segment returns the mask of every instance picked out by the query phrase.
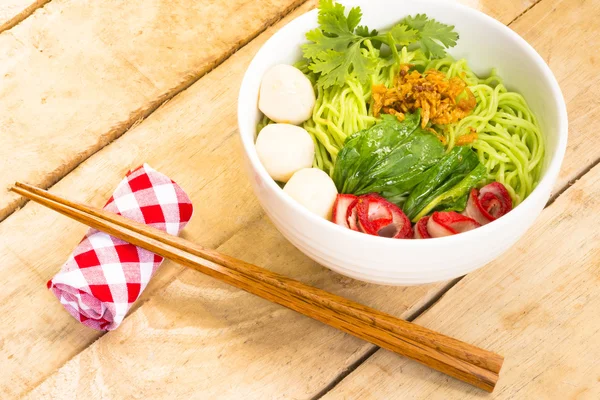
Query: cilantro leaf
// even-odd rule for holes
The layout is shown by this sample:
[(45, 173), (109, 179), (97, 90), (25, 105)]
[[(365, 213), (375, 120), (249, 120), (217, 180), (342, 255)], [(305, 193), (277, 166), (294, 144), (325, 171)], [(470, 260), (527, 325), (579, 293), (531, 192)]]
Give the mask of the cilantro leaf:
[(441, 23), (433, 19), (429, 19), (425, 14), (418, 14), (414, 17), (410, 16), (403, 19), (401, 23), (419, 32), (420, 40), (420, 47), (427, 57), (442, 58), (446, 55), (445, 49), (455, 46), (459, 36), (454, 30), (454, 26)]
[(420, 31), (422, 30), (425, 24), (428, 20), (428, 18), (426, 14), (418, 14), (413, 17), (414, 16), (408, 16), (404, 18), (401, 22), (401, 23), (406, 25), (412, 29), (414, 29)]
[(353, 29), (350, 31), (348, 20), (345, 15), (345, 8), (341, 4), (333, 2), (333, 0), (321, 0), (319, 4), (318, 22), (321, 29), (325, 32), (336, 35), (352, 34)]
[(304, 57), (308, 59), (314, 59), (321, 53), (325, 51), (332, 50), (339, 52), (345, 51), (348, 47), (349, 40), (347, 36), (326, 36), (323, 31), (317, 28), (307, 33), (305, 37), (313, 43), (302, 46)]
[(309, 68), (313, 72), (321, 74), (317, 82), (325, 88), (336, 85), (341, 86), (347, 78), (349, 71), (354, 73), (358, 79), (368, 76), (372, 68), (372, 64), (371, 60), (363, 56), (360, 52), (360, 42), (356, 42), (349, 47), (345, 52), (339, 52), (331, 50), (320, 53), (313, 61)]
[(360, 22), (362, 18), (362, 12), (360, 8), (361, 7), (355, 7), (350, 10), (350, 11), (347, 18), (347, 26), (349, 30), (349, 31), (353, 32)]
[(397, 45), (405, 46), (415, 42), (419, 40), (419, 34), (418, 30), (409, 28), (409, 26), (402, 24), (397, 24), (391, 28), (390, 32), (394, 40)]
[(429, 38), (438, 41), (443, 44), (447, 48), (452, 47), (456, 45), (459, 36), (454, 30), (454, 26), (444, 24), (432, 19), (426, 23), (421, 31), (422, 38)]
[(370, 31), (368, 27), (366, 26), (358, 26), (355, 31), (355, 34), (361, 36), (365, 38), (373, 39), (372, 42), (373, 47), (380, 50), (382, 42), (377, 40), (377, 37), (379, 33), (378, 30), (374, 29)]
[(362, 56), (360, 49), (360, 43), (356, 43), (350, 47), (347, 52), (352, 60), (352, 71), (359, 77), (363, 76), (368, 77), (373, 67), (372, 59)]
[(446, 54), (443, 47), (433, 40), (426, 37), (421, 39), (420, 44), (421, 50), (424, 52), (426, 56), (430, 56), (434, 58), (443, 58)]
[(331, 0), (320, 0), (318, 18), (319, 28), (309, 31), (306, 36), (310, 42), (302, 46), (304, 57), (312, 61), (308, 68), (313, 72), (321, 74), (317, 82), (326, 88), (335, 85), (342, 85), (350, 74), (356, 75), (360, 82), (365, 82), (372, 70), (372, 62), (360, 52), (361, 43), (368, 37), (354, 32), (357, 30), (361, 33), (370, 33), (366, 27), (357, 28), (362, 17), (362, 13), (359, 7), (352, 8), (346, 17), (344, 6)]
[(374, 62), (373, 57), (360, 49), (365, 47), (364, 43), (367, 39), (374, 48), (378, 49), (385, 43), (391, 50), (391, 55), (384, 57), (386, 63), (392, 63), (398, 60), (398, 46), (418, 45), (427, 57), (440, 58), (446, 56), (445, 49), (456, 45), (458, 35), (450, 25), (446, 25), (429, 18), (424, 14), (406, 17), (388, 31), (380, 34), (376, 29), (370, 31), (368, 27), (359, 25), (362, 18), (362, 12), (360, 7), (351, 8), (346, 16), (345, 7), (333, 0), (320, 0), (318, 18), (319, 27), (308, 32), (305, 37), (310, 41), (302, 46), (303, 55), (307, 61), (308, 69), (315, 73), (319, 85), (325, 88), (336, 85), (341, 86), (352, 75), (362, 83), (366, 82), (372, 73)]
[(369, 28), (366, 26), (358, 26), (355, 31), (355, 34), (366, 38), (371, 37), (377, 36), (379, 32), (375, 29), (369, 31)]

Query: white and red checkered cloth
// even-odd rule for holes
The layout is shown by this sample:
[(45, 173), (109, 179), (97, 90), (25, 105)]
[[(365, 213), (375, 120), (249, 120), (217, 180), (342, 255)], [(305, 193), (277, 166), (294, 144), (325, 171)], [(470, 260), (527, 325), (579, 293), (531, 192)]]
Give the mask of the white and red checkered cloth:
[[(90, 229), (55, 277), (48, 282), (48, 288), (53, 292), (69, 313), (85, 325), (98, 330), (114, 330), (120, 325), (131, 306), (139, 297), (160, 265), (163, 259), (159, 256), (94, 229)], [(109, 211), (176, 235), (183, 229), (192, 216), (193, 208), (189, 198), (183, 190), (171, 179), (145, 164), (128, 173), (118, 186), (104, 208)]]

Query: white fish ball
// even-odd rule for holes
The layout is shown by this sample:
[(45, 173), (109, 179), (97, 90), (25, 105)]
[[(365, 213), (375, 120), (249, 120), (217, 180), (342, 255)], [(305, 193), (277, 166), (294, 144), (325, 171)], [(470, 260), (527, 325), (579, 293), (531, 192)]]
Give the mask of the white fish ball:
[(256, 149), (261, 162), (271, 177), (275, 180), (282, 182), (287, 182), (296, 171), (304, 168), (308, 168), (312, 166), (315, 154), (315, 146), (313, 140), (308, 132), (304, 129), (295, 125), (285, 124), (271, 124), (264, 127), (259, 134), (256, 143)]
[(283, 190), (289, 195), (309, 210), (314, 213), (326, 219), (330, 219), (334, 202), (338, 193), (335, 184), (328, 174), (321, 170), (316, 168), (306, 168), (298, 171), (294, 174), (285, 186)]
[(269, 69), (264, 75), (260, 86), (258, 107), (267, 117), (276, 122), (298, 125), (310, 118), (316, 99), (311, 81), (298, 69), (290, 65), (284, 64), (279, 64)]

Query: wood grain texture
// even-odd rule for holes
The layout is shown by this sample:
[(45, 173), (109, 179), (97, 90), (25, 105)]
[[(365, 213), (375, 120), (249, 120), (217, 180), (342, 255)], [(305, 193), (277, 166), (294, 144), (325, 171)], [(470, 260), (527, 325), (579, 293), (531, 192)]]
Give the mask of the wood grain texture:
[[(68, 363), (31, 394), (32, 398), (70, 396), (74, 393), (116, 398), (126, 396), (164, 397), (166, 388), (174, 395), (202, 398), (218, 395), (232, 398), (309, 397), (316, 394), (369, 352), (373, 347), (287, 310), (215, 282), (192, 271), (180, 275), (156, 297), (149, 294), (172, 280), (182, 268), (167, 262), (152, 282), (138, 308), (118, 331), (106, 335)], [(260, 213), (235, 156), (241, 151), (236, 136), (236, 98), (242, 75), (253, 54), (274, 30), (270, 30), (153, 114), (140, 125), (83, 163), (53, 188), (57, 193), (100, 206), (127, 169), (144, 161), (173, 177), (191, 194), (197, 212), (184, 235), (207, 246), (216, 246), (254, 219), (260, 218), (230, 239), (220, 250), (361, 302), (397, 316), (410, 317), (447, 288), (447, 284), (407, 288), (387, 288), (354, 281), (326, 270), (307, 259), (284, 240)], [(10, 330), (0, 332), (2, 371), (10, 371), (0, 375), (0, 393), (16, 395), (26, 392), (97, 338), (98, 334), (75, 323), (43, 286), (71, 250), (84, 229), (33, 204), (28, 205), (0, 224), (0, 277), (14, 290), (0, 294), (0, 322), (13, 324)], [(500, 16), (505, 22), (512, 19), (527, 5), (505, 7), (516, 12), (511, 16)], [(312, 0), (293, 15), (303, 12), (317, 4)], [(484, 0), (480, 6), (496, 3)], [(215, 381), (214, 376), (229, 378)]]
[(600, 161), (600, 136), (595, 128), (596, 123), (600, 118), (600, 75), (598, 71), (600, 67), (600, 38), (597, 34), (600, 30), (600, 2), (593, 0), (543, 0), (516, 21), (510, 26), (531, 44), (549, 64), (559, 83), (567, 104), (569, 119), (569, 138), (567, 151), (555, 189), (563, 188), (570, 181), (586, 171), (591, 165)]
[[(225, 398), (235, 398), (244, 395), (248, 398), (291, 397), (306, 398), (316, 394), (374, 347), (290, 312), (191, 272), (186, 271), (160, 293), (127, 318), (124, 326), (113, 334), (106, 335), (68, 363), (32, 393), (32, 398), (49, 396), (53, 393), (76, 393), (83, 397), (102, 393), (106, 398), (133, 395), (160, 397), (169, 383), (178, 383), (169, 387), (173, 396), (209, 398), (218, 394)], [(219, 249), (233, 255), (367, 304), (398, 316), (409, 316), (446, 288), (446, 284), (414, 288), (385, 288), (358, 282), (338, 275), (318, 267), (290, 246), (263, 218), (236, 235)], [(199, 84), (236, 62), (247, 63), (251, 55), (244, 49), (203, 79)], [(101, 382), (94, 377), (94, 370), (104, 365), (117, 366), (113, 371), (103, 370)], [(141, 379), (133, 369), (137, 365), (144, 365), (146, 372)], [(235, 93), (225, 93), (233, 105), (235, 101)], [(227, 380), (213, 380), (212, 375), (227, 376)], [(108, 361), (107, 356), (116, 358), (115, 362)], [(124, 382), (134, 382), (133, 387)], [(197, 299), (204, 300), (199, 306)]]
[[(497, 351), (505, 356), (505, 363), (495, 392), (486, 398), (505, 399), (600, 399), (600, 290), (600, 229), (600, 166), (596, 166), (543, 212), (542, 216), (516, 247), (486, 267), (468, 275), (442, 297), (437, 304), (419, 317), (416, 322), (469, 342)], [(326, 399), (431, 399), (458, 400), (482, 397), (482, 392), (413, 363), (400, 360), (389, 352), (380, 350), (327, 394)]]
[[(0, 321), (9, 325), (10, 329), (0, 331), (0, 355), (3, 372), (0, 376), (0, 393), (16, 395), (28, 389), (99, 337), (99, 333), (79, 325), (59, 304), (49, 291), (45, 289), (45, 282), (55, 274), (86, 229), (60, 216), (53, 215), (33, 204), (27, 204), (24, 208), (6, 219), (0, 226), (0, 276), (7, 289), (0, 296)], [(160, 121), (152, 119), (127, 134), (132, 138), (108, 147), (113, 151), (103, 153), (106, 158), (96, 158), (89, 164), (84, 164), (55, 186), (55, 191), (101, 206), (129, 167), (146, 162), (176, 180), (190, 196), (196, 206), (194, 218), (183, 233), (209, 246), (216, 246), (246, 224), (259, 216), (259, 208), (249, 187), (230, 186), (231, 182), (246, 180), (239, 164), (231, 162), (229, 153), (239, 145), (236, 137), (222, 136), (198, 135), (197, 128), (203, 125), (217, 130), (223, 128), (221, 119), (212, 124), (200, 119), (191, 111), (188, 119), (174, 111), (169, 118), (159, 111)], [(182, 267), (172, 263), (165, 263), (150, 283), (143, 296), (135, 306), (140, 306), (154, 291), (173, 279)], [(137, 142), (159, 137), (165, 131), (170, 131), (175, 136), (151, 141), (163, 149), (150, 155), (147, 148)], [(188, 102), (195, 112), (201, 109), (202, 97), (197, 97), (197, 103)], [(175, 164), (170, 155), (176, 151), (181, 157)], [(177, 171), (195, 171), (192, 176)]]
[(0, 32), (11, 28), (32, 14), (34, 11), (50, 1), (51, 0), (2, 0), (0, 3)]
[[(600, 167), (595, 167), (547, 209), (531, 231), (510, 252), (481, 270), (469, 275), (442, 298), (442, 300), (416, 321), (449, 334), (457, 334), (463, 340), (485, 346), (504, 355), (506, 359), (504, 370), (493, 398), (551, 398), (600, 399), (600, 326), (596, 317), (600, 299), (598, 295), (598, 203), (593, 200), (600, 191)], [(600, 3), (592, 1), (547, 1), (543, 0), (510, 26), (528, 40), (548, 62), (559, 81), (568, 105), (570, 126), (568, 151), (555, 189), (559, 190), (600, 160), (600, 145), (594, 124), (600, 116), (597, 64), (600, 42), (594, 33), (600, 30), (600, 24), (596, 17), (600, 12)], [(339, 384), (326, 398), (396, 398), (400, 392), (403, 399), (454, 399), (475, 398), (482, 395), (410, 363), (400, 363), (384, 351), (379, 351)]]
[[(30, 394), (30, 398), (40, 398), (50, 394), (65, 395), (71, 390), (83, 398), (102, 392), (109, 398), (127, 397), (135, 395), (159, 399), (162, 390), (168, 390), (173, 398), (241, 398), (311, 397), (363, 354), (371, 345), (272, 303), (219, 282), (195, 271), (185, 270), (175, 280), (127, 318), (119, 329), (107, 334), (69, 362), (39, 388)], [(404, 288), (381, 287), (344, 278), (317, 265), (291, 246), (265, 218), (248, 226), (218, 249), (223, 252), (324, 289), (367, 304), (383, 311), (405, 317), (422, 305), (421, 300), (439, 290), (439, 285)], [(84, 365), (97, 365), (104, 382), (97, 382)], [(118, 364), (108, 361), (103, 356), (108, 352), (119, 358)], [(139, 368), (146, 372), (141, 376)]]
[(10, 190), (87, 226), (105, 233), (239, 289), (285, 307), (370, 343), (416, 361), (481, 389), (492, 392), (496, 383), (504, 359), (499, 355), (471, 345), (321, 289), (303, 283), (299, 281), (195, 243), (152, 227), (104, 210), (84, 204), (18, 181)]
[(500, 1), (478, 0), (458, 0), (458, 2), (479, 10), (491, 16), (507, 25), (513, 21), (519, 16), (535, 4), (541, 0), (518, 0)]
[[(0, 74), (3, 78), (0, 88), (0, 107), (7, 112), (0, 114), (0, 127), (7, 135), (0, 152), (0, 188), (4, 188), (14, 180), (24, 180), (43, 187), (51, 185), (96, 151), (125, 132), (135, 121), (146, 116), (165, 100), (171, 97), (228, 56), (265, 27), (299, 4), (303, 0), (271, 0), (259, 3), (249, 0), (229, 0), (226, 7), (213, 0), (178, 0), (92, 1), (54, 0), (21, 24), (0, 37)], [(494, 1), (465, 0), (467, 4), (476, 6), (505, 22), (509, 22), (530, 5), (532, 0), (511, 2), (499, 5)], [(22, 204), (15, 196), (3, 194), (0, 198), (0, 221)]]
[[(172, 100), (140, 125), (80, 166), (54, 187), (57, 192), (99, 206), (103, 204), (128, 169), (145, 162), (176, 180), (190, 195), (195, 206), (195, 216), (183, 235), (193, 235), (194, 239), (208, 246), (216, 246), (250, 221), (258, 217), (259, 208), (249, 187), (232, 183), (245, 182), (246, 178), (238, 163), (230, 156), (231, 152), (240, 151), (235, 129), (230, 120), (234, 111), (233, 105), (222, 96), (223, 86), (235, 69), (230, 69), (185, 92), (185, 96)], [(100, 333), (77, 325), (45, 288), (45, 282), (54, 275), (85, 231), (85, 228), (29, 203), (0, 224), (0, 277), (9, 289), (0, 294), (0, 321), (11, 326), (10, 330), (0, 330), (0, 356), (2, 363), (0, 378), (0, 393), (15, 395), (27, 390), (97, 338)], [(169, 281), (182, 267), (166, 262), (150, 284), (137, 307), (157, 288)], [(227, 85), (239, 85), (235, 80)]]
[[(226, 4), (212, 0), (117, 0), (95, 1), (54, 0), (12, 29), (0, 35), (0, 126), (3, 136), (0, 151), (0, 189), (17, 180), (26, 181), (41, 187), (50, 186), (88, 157), (125, 132), (134, 122), (146, 116), (162, 103), (186, 87), (299, 4), (303, 0), (269, 0), (261, 2), (250, 0), (231, 0)], [(2, 192), (0, 196), (0, 221), (21, 204), (16, 196)]]
[[(183, 237), (193, 237), (195, 241), (209, 247), (216, 247), (248, 223), (262, 216), (238, 158), (231, 155), (242, 152), (237, 133), (236, 112), (237, 94), (245, 68), (253, 55), (281, 23), (235, 54), (226, 67), (219, 67), (161, 107), (140, 124), (81, 164), (51, 189), (55, 192), (88, 204), (102, 206), (118, 183), (129, 169), (145, 162), (178, 182), (190, 196), (195, 206), (194, 217), (183, 233)], [(53, 276), (85, 232), (86, 228), (35, 204), (28, 204), (0, 223), (0, 279), (7, 287), (0, 294), (0, 322), (11, 328), (0, 332), (0, 397), (16, 397), (29, 390), (100, 336), (99, 332), (88, 329), (75, 322), (45, 287), (45, 282)], [(159, 288), (170, 282), (183, 267), (166, 261), (134, 307), (140, 307)], [(307, 11), (314, 3), (298, 10), (294, 15)]]

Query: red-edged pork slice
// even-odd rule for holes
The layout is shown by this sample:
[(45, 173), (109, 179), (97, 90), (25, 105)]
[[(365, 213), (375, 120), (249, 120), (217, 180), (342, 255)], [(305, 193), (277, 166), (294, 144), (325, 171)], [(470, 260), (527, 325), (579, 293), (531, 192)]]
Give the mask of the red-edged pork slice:
[(345, 227), (350, 229), (347, 218), (348, 210), (350, 206), (357, 198), (357, 196), (349, 194), (338, 194), (335, 201), (333, 206), (332, 217), (332, 221), (337, 224)]
[(509, 212), (512, 208), (512, 200), (506, 188), (500, 182), (494, 182), (485, 186), (479, 191), (472, 189), (468, 199), (467, 206), (465, 211), (466, 215), (474, 219), (482, 225), (484, 225), (499, 218)]
[(358, 204), (358, 198), (356, 198), (350, 205), (348, 208), (347, 212), (346, 217), (347, 222), (350, 229), (356, 231), (361, 231), (358, 222), (358, 212), (357, 208)]
[(429, 233), (427, 229), (427, 225), (428, 221), (430, 218), (429, 216), (424, 216), (415, 224), (414, 231), (414, 238), (417, 239), (424, 239), (431, 238), (431, 235)]
[(412, 237), (412, 227), (409, 219), (399, 207), (376, 194), (370, 194), (359, 197), (357, 206), (358, 216), (358, 224), (362, 232), (377, 236), (403, 239)]
[(357, 206), (358, 218), (358, 224), (362, 232), (377, 236), (379, 230), (391, 224), (393, 219), (390, 207), (391, 203), (390, 203), (382, 197), (376, 194), (368, 194), (359, 197)]
[(411, 223), (409, 219), (403, 211), (399, 207), (392, 203), (389, 203), (389, 206), (392, 212), (392, 223), (389, 225), (382, 228), (378, 231), (378, 236), (386, 237), (390, 237), (398, 239), (408, 239), (413, 237), (413, 232)]
[(513, 208), (512, 199), (508, 191), (504, 185), (498, 182), (494, 182), (485, 186), (480, 190), (479, 195), (480, 204), (487, 213), (496, 219), (508, 213)]
[(453, 235), (471, 230), (481, 226), (478, 222), (471, 218), (453, 211), (446, 212), (434, 212), (427, 222), (427, 230), (431, 237), (435, 238)]

